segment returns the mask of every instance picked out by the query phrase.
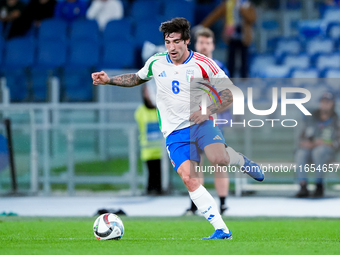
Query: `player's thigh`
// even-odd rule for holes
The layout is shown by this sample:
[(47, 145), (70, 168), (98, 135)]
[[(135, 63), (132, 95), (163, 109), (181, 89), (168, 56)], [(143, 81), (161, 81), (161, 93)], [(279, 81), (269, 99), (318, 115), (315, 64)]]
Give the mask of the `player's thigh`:
[(228, 165), (230, 161), (229, 156), (226, 151), (225, 148), (225, 144), (223, 143), (211, 143), (213, 144), (206, 145), (204, 148), (205, 153), (209, 161), (214, 165), (219, 164), (224, 165)]

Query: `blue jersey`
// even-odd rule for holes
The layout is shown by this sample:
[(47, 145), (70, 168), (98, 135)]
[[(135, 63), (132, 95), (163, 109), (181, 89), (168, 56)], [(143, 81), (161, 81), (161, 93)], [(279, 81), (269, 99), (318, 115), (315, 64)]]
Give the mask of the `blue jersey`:
[(219, 66), (221, 70), (223, 70), (225, 74), (229, 77), (230, 75), (229, 71), (225, 65), (220, 61), (216, 59), (213, 59), (218, 66)]

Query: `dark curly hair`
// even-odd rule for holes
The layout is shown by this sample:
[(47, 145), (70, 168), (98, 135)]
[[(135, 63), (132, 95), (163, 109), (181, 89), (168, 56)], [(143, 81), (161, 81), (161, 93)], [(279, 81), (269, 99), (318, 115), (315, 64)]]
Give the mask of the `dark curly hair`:
[(172, 33), (180, 33), (181, 35), (181, 39), (185, 41), (189, 39), (190, 39), (190, 23), (187, 19), (179, 17), (177, 17), (162, 23), (161, 24), (159, 29), (162, 33), (163, 31), (163, 37), (165, 40), (165, 37), (170, 35)]

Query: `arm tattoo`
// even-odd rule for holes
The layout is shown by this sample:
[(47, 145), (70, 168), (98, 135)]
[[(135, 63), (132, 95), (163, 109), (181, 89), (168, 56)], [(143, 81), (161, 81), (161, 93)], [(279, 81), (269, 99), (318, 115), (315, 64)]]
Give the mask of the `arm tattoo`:
[(111, 77), (109, 83), (107, 84), (114, 85), (124, 87), (133, 87), (141, 84), (147, 82), (147, 80), (144, 80), (139, 77), (136, 73), (132, 73), (130, 74), (125, 74), (117, 76)]
[(222, 100), (222, 105), (220, 105), (219, 99), (217, 105), (213, 104), (208, 107), (208, 108), (211, 112), (213, 114), (217, 112), (222, 109), (224, 109), (230, 105), (233, 101), (233, 97), (231, 91), (228, 89), (224, 89), (226, 90), (221, 91), (220, 96), (221, 102)]

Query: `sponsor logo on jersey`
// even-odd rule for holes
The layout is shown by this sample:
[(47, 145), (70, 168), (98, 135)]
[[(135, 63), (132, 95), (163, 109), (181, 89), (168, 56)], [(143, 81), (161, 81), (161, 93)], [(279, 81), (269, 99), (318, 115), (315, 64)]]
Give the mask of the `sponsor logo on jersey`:
[(191, 82), (193, 80), (194, 76), (194, 70), (186, 70), (186, 77), (188, 82)]
[(162, 77), (167, 77), (166, 73), (165, 72), (164, 70), (163, 72), (162, 72), (157, 76)]

